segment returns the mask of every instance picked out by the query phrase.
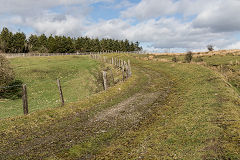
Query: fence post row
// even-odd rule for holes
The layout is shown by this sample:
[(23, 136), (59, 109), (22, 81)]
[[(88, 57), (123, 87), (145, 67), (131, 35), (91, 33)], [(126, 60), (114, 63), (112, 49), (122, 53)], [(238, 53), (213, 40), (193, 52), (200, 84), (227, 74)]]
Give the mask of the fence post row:
[(62, 89), (61, 84), (59, 79), (57, 79), (57, 82), (59, 90), (61, 102), (61, 105), (64, 106), (64, 99)]
[[(123, 81), (127, 78), (131, 77), (132, 74), (130, 61), (129, 58), (127, 62), (123, 60), (113, 57), (110, 58), (112, 59), (108, 59), (104, 56), (101, 56), (97, 54), (93, 54), (95, 55), (91, 55), (92, 58), (97, 59), (106, 63), (109, 63), (116, 66), (117, 67), (122, 71), (122, 79)], [(103, 84), (104, 90), (107, 90), (108, 86), (107, 85), (107, 72), (105, 71), (103, 71)], [(115, 83), (115, 82), (112, 70), (110, 70), (113, 83)]]
[(28, 102), (27, 91), (27, 87), (25, 83), (23, 86), (22, 84), (22, 97), (23, 107), (23, 111), (24, 115), (27, 115), (29, 111), (28, 110)]
[[(110, 63), (116, 66), (121, 69), (122, 69), (122, 74), (123, 82), (125, 79), (125, 70), (126, 72), (126, 78), (131, 77), (132, 74), (130, 60), (128, 60), (128, 62), (122, 60), (114, 57), (113, 59), (113, 57), (109, 60), (109, 64)], [(22, 93), (23, 111), (24, 115), (26, 115), (29, 113), (28, 104), (27, 87), (25, 83), (23, 86), (22, 84)], [(62, 106), (63, 106), (65, 102), (64, 101), (63, 93), (60, 81), (61, 80), (57, 79), (57, 83), (59, 90), (61, 102)], [(108, 86), (107, 85), (107, 72), (105, 71), (103, 71), (103, 80), (104, 90), (107, 90)], [(96, 54), (92, 54), (92, 53), (90, 54), (91, 58), (96, 59), (104, 60), (104, 62), (107, 62), (105, 56), (103, 57)], [(115, 82), (112, 70), (111, 71), (111, 75), (113, 83), (114, 84)], [(31, 55), (34, 56), (42, 56), (39, 54), (35, 54), (35, 53)], [(53, 55), (47, 54), (44, 55), (51, 56)], [(21, 56), (21, 54), (17, 54), (17, 56)], [(23, 54), (22, 56), (27, 56)], [(222, 68), (222, 65), (219, 67)], [(13, 54), (10, 55), (13, 56)], [(238, 61), (235, 62), (238, 63)], [(66, 53), (65, 55), (67, 55)], [(101, 55), (101, 52), (100, 53)]]

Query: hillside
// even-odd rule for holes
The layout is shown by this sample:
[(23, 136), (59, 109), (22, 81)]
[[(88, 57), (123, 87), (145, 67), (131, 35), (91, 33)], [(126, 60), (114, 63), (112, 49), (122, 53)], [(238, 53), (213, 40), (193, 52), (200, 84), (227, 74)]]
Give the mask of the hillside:
[[(172, 56), (156, 56), (129, 54), (109, 54), (108, 57), (118, 57), (126, 60), (130, 59), (132, 64), (133, 76), (125, 82), (122, 82), (107, 90), (82, 99), (77, 102), (69, 104), (61, 108), (60, 107), (48, 109), (33, 113), (27, 116), (0, 120), (0, 159), (104, 159), (190, 159), (240, 159), (240, 103), (239, 94), (235, 85), (238, 81), (234, 83), (229, 81), (228, 77), (211, 67), (216, 65), (209, 66), (212, 63), (220, 62), (214, 57), (204, 57), (204, 63), (177, 63), (171, 62)], [(239, 64), (230, 67), (236, 68), (236, 73), (238, 73)], [(233, 59), (239, 58), (239, 56), (228, 55)]]

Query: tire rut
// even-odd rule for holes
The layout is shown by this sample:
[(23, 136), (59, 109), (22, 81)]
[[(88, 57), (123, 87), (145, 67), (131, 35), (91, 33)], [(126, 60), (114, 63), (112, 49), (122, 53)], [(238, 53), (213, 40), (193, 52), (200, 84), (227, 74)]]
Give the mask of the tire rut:
[(8, 142), (5, 146), (0, 145), (0, 159), (43, 159), (60, 154), (75, 145), (85, 141), (90, 138), (113, 129), (117, 130), (116, 135), (121, 133), (131, 128), (138, 128), (142, 121), (148, 118), (153, 113), (156, 108), (158, 109), (160, 104), (164, 104), (165, 100), (169, 93), (169, 89), (160, 89), (156, 92), (147, 91), (146, 87), (150, 86), (153, 78), (157, 78), (161, 75), (157, 72), (151, 71), (151, 75), (147, 69), (140, 70), (148, 77), (147, 85), (143, 87), (142, 91), (111, 107), (98, 112), (91, 116), (91, 113), (94, 109), (76, 114), (60, 120), (56, 124), (52, 124), (48, 126), (45, 126), (37, 130), (34, 129), (25, 131), (26, 135), (14, 136), (4, 140)]

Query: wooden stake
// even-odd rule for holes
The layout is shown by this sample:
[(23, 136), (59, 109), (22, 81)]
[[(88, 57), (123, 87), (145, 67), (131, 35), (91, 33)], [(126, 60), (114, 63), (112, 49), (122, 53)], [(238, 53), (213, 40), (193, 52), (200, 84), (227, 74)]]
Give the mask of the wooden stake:
[(120, 58), (119, 63), (119, 68), (122, 68), (121, 64), (122, 64), (121, 60), (122, 61)]
[(22, 95), (23, 109), (24, 115), (27, 115), (28, 113), (28, 102), (27, 91), (27, 87), (25, 83), (22, 87)]
[(125, 75), (126, 73), (126, 77), (127, 79), (129, 77), (128, 72), (128, 66), (126, 61), (124, 61), (125, 73), (126, 71)]
[(61, 84), (59, 79), (57, 79), (57, 82), (59, 90), (60, 95), (61, 105), (64, 106), (64, 99), (62, 89)]
[(131, 77), (132, 73), (131, 68), (130, 60), (128, 60), (128, 65), (127, 63), (128, 68), (127, 73), (128, 71), (128, 77)]
[(125, 69), (123, 64), (122, 66), (122, 72), (123, 82), (125, 79)]
[(107, 72), (105, 71), (103, 71), (103, 82), (104, 90), (107, 90)]
[(114, 86), (115, 83), (114, 76), (111, 68), (110, 70), (113, 83)]

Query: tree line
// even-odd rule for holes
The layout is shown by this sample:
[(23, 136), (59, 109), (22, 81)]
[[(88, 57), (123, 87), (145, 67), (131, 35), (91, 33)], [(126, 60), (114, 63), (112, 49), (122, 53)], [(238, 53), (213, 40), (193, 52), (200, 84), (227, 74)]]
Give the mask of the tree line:
[(23, 32), (19, 32), (13, 33), (6, 28), (2, 29), (0, 36), (0, 50), (5, 53), (26, 53), (30, 52), (49, 53), (66, 53), (85, 52), (89, 52), (122, 51), (126, 52), (135, 51), (139, 51), (143, 48), (139, 46), (139, 42), (133, 43), (126, 39), (126, 40), (103, 39), (84, 37), (73, 38), (64, 36), (55, 36), (51, 35), (47, 37), (45, 34), (41, 34), (40, 36), (32, 34), (28, 39)]

